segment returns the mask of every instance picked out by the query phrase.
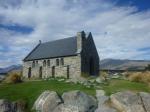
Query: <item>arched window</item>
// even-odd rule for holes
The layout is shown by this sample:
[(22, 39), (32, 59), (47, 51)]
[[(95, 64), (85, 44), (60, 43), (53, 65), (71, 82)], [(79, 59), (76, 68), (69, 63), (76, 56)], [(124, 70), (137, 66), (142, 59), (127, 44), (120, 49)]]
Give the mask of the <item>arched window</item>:
[(34, 69), (35, 65), (35, 61), (32, 62), (32, 66)]
[(46, 64), (46, 60), (43, 61), (43, 65), (45, 68)]
[(59, 59), (56, 59), (56, 65), (59, 66)]
[(60, 62), (61, 60), (61, 65), (64, 65), (64, 58), (61, 58)]
[(50, 66), (50, 60), (47, 60), (47, 66)]
[(36, 61), (36, 66), (38, 66), (38, 61)]

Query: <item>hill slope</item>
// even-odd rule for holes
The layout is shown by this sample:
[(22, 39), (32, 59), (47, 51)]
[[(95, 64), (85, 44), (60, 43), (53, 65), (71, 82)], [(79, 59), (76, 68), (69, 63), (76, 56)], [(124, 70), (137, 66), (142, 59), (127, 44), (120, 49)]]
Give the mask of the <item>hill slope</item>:
[(19, 70), (19, 72), (22, 68), (22, 65), (13, 65), (9, 66), (5, 68), (0, 68), (0, 73), (7, 73), (11, 71), (12, 71), (16, 70), (15, 71)]
[(147, 65), (150, 64), (150, 61), (144, 60), (126, 60), (112, 59), (105, 59), (101, 61), (100, 64), (100, 68), (103, 69), (118, 70), (144, 70)]

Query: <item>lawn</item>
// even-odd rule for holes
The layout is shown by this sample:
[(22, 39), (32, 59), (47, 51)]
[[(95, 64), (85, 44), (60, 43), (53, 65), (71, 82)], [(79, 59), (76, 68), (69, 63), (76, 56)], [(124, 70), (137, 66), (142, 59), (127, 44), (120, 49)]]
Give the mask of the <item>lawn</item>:
[(141, 91), (146, 92), (150, 92), (150, 87), (147, 87), (149, 86), (143, 83), (132, 82), (127, 80), (115, 79), (111, 79), (113, 80), (110, 80), (108, 85), (102, 85), (102, 87), (106, 92), (107, 95), (110, 95), (117, 92), (122, 91), (131, 90), (129, 91), (140, 92)]
[[(49, 81), (32, 81), (16, 84), (0, 84), (0, 99), (8, 99), (13, 101), (21, 99), (26, 101), (28, 104), (28, 108), (29, 110), (32, 106), (34, 102), (41, 93), (45, 90), (50, 90), (58, 92), (60, 95), (64, 92), (72, 90), (80, 90), (87, 93), (88, 94), (95, 96), (95, 89), (93, 88), (88, 88), (80, 84), (76, 84), (70, 83), (60, 82), (55, 80), (51, 80)], [(129, 90), (136, 91), (141, 91), (150, 92), (150, 89), (146, 84), (133, 82), (128, 81), (124, 80), (114, 79), (109, 81), (108, 85), (98, 85), (103, 89), (105, 90), (107, 95), (109, 95), (116, 92), (121, 91)]]
[(95, 89), (93, 88), (88, 88), (79, 84), (68, 83), (60, 82), (59, 82), (55, 80), (51, 80), (49, 81), (37, 81), (27, 82), (15, 84), (1, 84), (0, 87), (0, 99), (8, 99), (14, 101), (20, 99), (25, 100), (28, 104), (28, 108), (32, 108), (32, 106), (34, 102), (41, 93), (45, 90), (50, 90), (58, 92), (60, 95), (64, 92), (66, 91), (75, 90), (80, 90), (86, 92), (86, 93), (91, 95), (95, 95)]

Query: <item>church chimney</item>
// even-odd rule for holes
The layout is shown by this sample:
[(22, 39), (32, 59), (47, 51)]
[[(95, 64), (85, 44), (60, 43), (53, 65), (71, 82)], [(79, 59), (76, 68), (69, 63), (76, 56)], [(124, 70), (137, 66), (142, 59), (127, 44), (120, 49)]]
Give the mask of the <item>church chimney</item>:
[(85, 40), (85, 32), (83, 31), (79, 32), (77, 32), (77, 53), (80, 53), (82, 49), (84, 38)]

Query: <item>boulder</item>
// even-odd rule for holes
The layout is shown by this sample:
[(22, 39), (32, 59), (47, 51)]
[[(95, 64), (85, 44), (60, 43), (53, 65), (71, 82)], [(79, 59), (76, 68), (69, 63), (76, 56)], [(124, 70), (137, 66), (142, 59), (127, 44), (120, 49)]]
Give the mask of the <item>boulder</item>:
[(98, 102), (98, 106), (105, 104), (109, 99), (109, 97), (107, 96), (102, 96), (98, 98), (97, 97)]
[(108, 102), (109, 98), (108, 96), (105, 96), (105, 91), (103, 90), (96, 90), (96, 97), (98, 101), (98, 106), (101, 105), (103, 105), (107, 100)]
[(98, 107), (95, 112), (117, 112), (115, 109), (111, 108), (105, 104), (109, 99), (109, 97), (107, 96), (105, 96), (105, 91), (103, 90), (96, 90), (96, 95), (98, 103)]
[(26, 101), (22, 100), (18, 100), (14, 102), (12, 102), (12, 107), (14, 111), (15, 112), (25, 112), (27, 105)]
[(59, 82), (65, 81), (65, 79), (58, 79)]
[(122, 112), (145, 112), (142, 104), (141, 98), (135, 93), (128, 91), (124, 92), (119, 92), (112, 95), (110, 97), (112, 103), (115, 108)]
[(53, 112), (80, 112), (78, 108), (76, 106), (68, 105), (61, 104), (55, 108)]
[(118, 111), (112, 108), (110, 108), (106, 106), (101, 106), (97, 108), (95, 112), (116, 112)]
[(9, 100), (4, 99), (0, 99), (0, 112), (25, 112), (26, 105), (25, 107), (26, 103), (25, 102), (21, 102), (20, 100), (14, 102), (10, 102)]
[(95, 79), (90, 79), (92, 80), (88, 80), (88, 82), (93, 83), (95, 82)]
[(150, 94), (149, 93), (141, 92), (139, 94), (143, 103), (143, 106), (146, 111), (146, 112), (150, 112)]
[(57, 93), (56, 92), (47, 90), (48, 91), (44, 91), (38, 98), (35, 102), (33, 108), (34, 110), (42, 112), (48, 112), (52, 111), (62, 102)]
[(98, 83), (102, 83), (102, 81), (100, 77), (99, 77), (97, 78), (96, 79), (97, 84)]
[(73, 107), (71, 108), (76, 108), (77, 111), (82, 112), (93, 112), (97, 107), (97, 102), (95, 98), (84, 93), (78, 90), (74, 90), (76, 91), (72, 91), (64, 93), (63, 92), (62, 98), (64, 102), (64, 106), (67, 108)]
[(12, 111), (12, 106), (11, 102), (5, 99), (0, 99), (0, 112), (12, 112), (13, 110)]
[(105, 95), (105, 91), (103, 90), (96, 90), (96, 96), (97, 98)]

